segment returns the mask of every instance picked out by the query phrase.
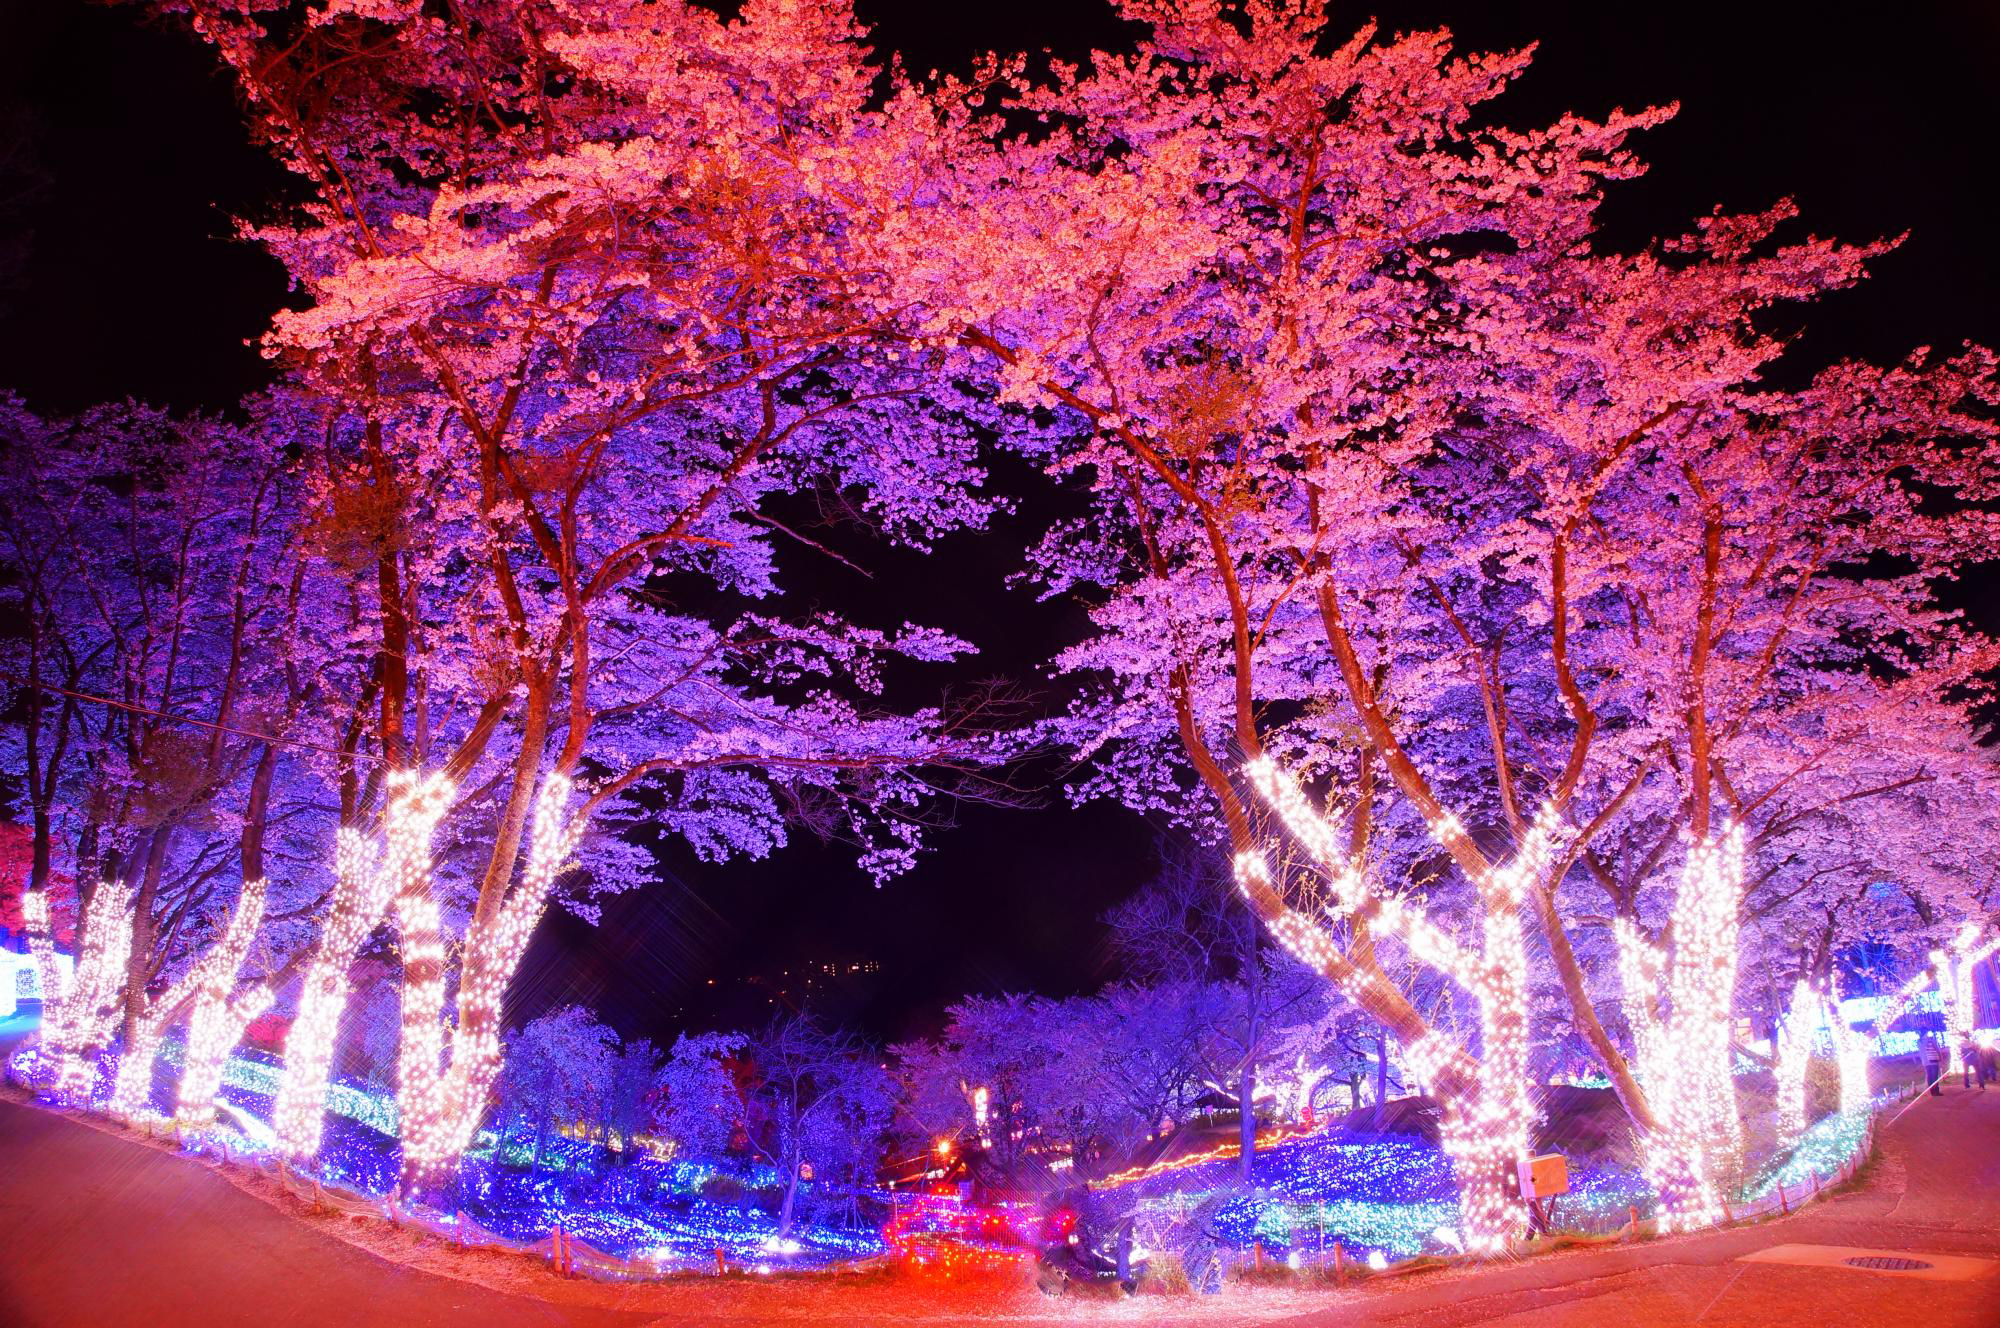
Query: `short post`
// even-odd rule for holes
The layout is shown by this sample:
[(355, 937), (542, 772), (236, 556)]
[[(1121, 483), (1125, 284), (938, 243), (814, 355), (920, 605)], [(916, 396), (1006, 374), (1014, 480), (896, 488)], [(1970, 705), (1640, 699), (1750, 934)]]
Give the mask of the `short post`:
[(1629, 1221), (1628, 1230), (1630, 1238), (1636, 1238), (1639, 1218), (1635, 1204), (1628, 1204), (1628, 1213)]
[(1265, 1267), (1265, 1252), (1262, 1240), (1258, 1238), (1254, 1243), (1254, 1262), (1255, 1270), (1261, 1274)]
[(714, 1248), (714, 1255), (716, 1266), (716, 1270), (719, 1275), (727, 1272), (725, 1250), (721, 1244), (717, 1244)]
[(1721, 1205), (1725, 1221), (1725, 1225), (1733, 1225), (1734, 1219), (1729, 1203), (1726, 1196), (1719, 1196), (1719, 1200)]
[(1346, 1283), (1346, 1259), (1343, 1242), (1336, 1240), (1334, 1247), (1334, 1261), (1337, 1284), (1344, 1287)]
[(1817, 1198), (1819, 1191), (1819, 1178), (1815, 1169), (1810, 1173), (1811, 1177), (1812, 1194), (1814, 1198)]
[(1778, 1195), (1780, 1199), (1781, 1209), (1782, 1214), (1789, 1214), (1789, 1208), (1784, 1186), (1782, 1180), (1778, 1184)]

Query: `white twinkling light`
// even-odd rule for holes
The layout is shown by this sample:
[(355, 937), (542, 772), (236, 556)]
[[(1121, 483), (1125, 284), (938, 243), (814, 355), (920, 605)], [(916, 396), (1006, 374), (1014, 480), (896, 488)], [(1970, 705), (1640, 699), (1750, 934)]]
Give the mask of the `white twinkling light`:
[(216, 1094), (220, 1090), (227, 1058), (240, 1041), (247, 1025), (271, 1006), (275, 995), (264, 982), (253, 983), (239, 992), (237, 986), (239, 971), (261, 924), (267, 895), (267, 881), (246, 882), (227, 931), (207, 960), (194, 996), (176, 1111), (176, 1123), (185, 1131), (204, 1131), (214, 1122)]
[(1840, 1108), (1843, 1113), (1867, 1112), (1872, 1104), (1872, 1088), (1870, 1082), (1871, 1040), (1858, 1033), (1842, 1018), (1838, 1001), (1828, 1001), (1827, 1017), (1832, 1036), (1839, 1073), (1840, 1093)]
[(2000, 948), (2000, 933), (1982, 938), (1979, 924), (1967, 921), (1953, 939), (1948, 950), (1934, 951), (1932, 959), (1942, 997), (1950, 1073), (1962, 1073), (1965, 1068), (1964, 1051), (1976, 1025), (1976, 996), (1974, 975), (1976, 966)]
[(288, 1033), (285, 1048), (286, 1072), (273, 1110), (281, 1153), (293, 1160), (309, 1160), (319, 1152), (332, 1055), (348, 994), (348, 970), (358, 948), (383, 920), (391, 900), (412, 875), (429, 879), (432, 837), (454, 794), (453, 782), (443, 775), (401, 771), (388, 776), (382, 851), (378, 862), (376, 846), (356, 828), (342, 827), (336, 835), (335, 888), (325, 925), (303, 982), (298, 1013)]
[(1731, 826), (1720, 837), (1691, 845), (1671, 915), (1673, 954), (1664, 956), (1624, 919), (1614, 928), (1639, 1071), (1657, 1125), (1641, 1145), (1645, 1168), (1659, 1197), (1661, 1230), (1688, 1230), (1714, 1224), (1723, 1214), (1716, 1173), (1735, 1165), (1742, 1139), (1730, 1058), (1743, 866), (1741, 828)]
[(1781, 1147), (1790, 1147), (1802, 1137), (1807, 1125), (1806, 1089), (1814, 1037), (1820, 1017), (1822, 997), (1802, 978), (1796, 983), (1786, 1015), (1778, 1035), (1775, 1071), (1778, 1141)]
[[(197, 1002), (190, 1029), (190, 1051), (216, 1035), (204, 1028), (199, 1003), (203, 992), (217, 983), (230, 988), (261, 923), (265, 893), (265, 881), (245, 882), (221, 937), (175, 983), (146, 1003), (120, 1055), (110, 1107), (111, 1114), (134, 1122), (151, 1114), (149, 1105), (156, 1062), (167, 1026), (192, 999)], [(234, 1038), (217, 1053), (216, 1084), (220, 1079), (219, 1059), (234, 1046)]]
[(562, 772), (550, 772), (538, 792), (522, 879), (489, 915), (474, 915), (463, 944), (449, 1062), (444, 1061), (446, 948), (437, 906), (426, 877), (411, 877), (395, 898), (406, 974), (398, 1098), (406, 1186), (436, 1177), (457, 1163), (478, 1125), (501, 1063), (500, 1018), (502, 1002), (553, 887), (574, 853), (584, 826), (568, 814), (574, 783)]
[[(78, 940), (78, 956), (68, 982), (63, 984), (53, 962), (43, 970), (44, 983), (56, 976), (56, 985), (44, 986), (44, 992), (62, 991), (53, 1009), (45, 1005), (43, 1032), (47, 1085), (61, 1100), (87, 1101), (97, 1077), (97, 1054), (109, 1041), (121, 1012), (133, 934), (133, 915), (127, 886), (121, 881), (105, 881), (92, 893)], [(46, 935), (46, 901), (36, 892), (26, 898), (40, 898), (39, 925), (33, 917), (28, 919), (31, 931), (38, 927)]]
[[(1413, 957), (1454, 981), (1472, 997), (1480, 1015), (1480, 1060), (1475, 1068), (1455, 1041), (1433, 1030), (1404, 1047), (1405, 1060), (1420, 1079), (1440, 1092), (1442, 1140), (1458, 1178), (1462, 1227), (1469, 1250), (1498, 1253), (1521, 1225), (1519, 1201), (1512, 1180), (1529, 1149), (1529, 1130), (1535, 1115), (1528, 1080), (1527, 962), (1523, 910), (1531, 889), (1539, 888), (1558, 857), (1564, 828), (1553, 804), (1542, 807), (1510, 859), (1479, 874), (1474, 881), (1482, 904), (1479, 944), (1476, 950), (1436, 925), (1418, 903), (1405, 897), (1369, 890), (1361, 864), (1352, 859), (1339, 827), (1314, 807), (1299, 786), (1269, 758), (1261, 756), (1245, 764), (1247, 780), (1317, 866), (1326, 896), (1311, 901), (1328, 925), (1363, 917), (1371, 926), (1400, 940)], [(1266, 922), (1278, 942), (1305, 964), (1343, 977), (1349, 997), (1360, 998), (1372, 978), (1345, 965), (1327, 924), (1289, 905)], [(1247, 849), (1234, 860), (1240, 890), (1282, 898), (1262, 853)], [(1427, 822), (1433, 838), (1449, 848), (1466, 833), (1456, 817), (1447, 811)], [(1469, 1081), (1464, 1089), (1442, 1091), (1442, 1084)]]

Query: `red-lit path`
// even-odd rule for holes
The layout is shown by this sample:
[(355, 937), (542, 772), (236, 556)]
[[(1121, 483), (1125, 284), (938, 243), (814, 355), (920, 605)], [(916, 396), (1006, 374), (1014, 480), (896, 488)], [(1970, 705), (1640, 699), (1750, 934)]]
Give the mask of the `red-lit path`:
[(10, 1328), (213, 1325), (444, 1325), (633, 1324), (644, 1316), (554, 1306), (395, 1266), (300, 1223), (236, 1188), (199, 1164), (31, 1107), (0, 1100), (0, 1323)]
[(1308, 1328), (1364, 1324), (1435, 1328), (1488, 1323), (1513, 1328), (1618, 1328), (1698, 1324), (1715, 1328), (1845, 1327), (1993, 1328), (2000, 1325), (2000, 1273), (1975, 1282), (1922, 1281), (1854, 1270), (1739, 1262), (1740, 1254), (1788, 1242), (2000, 1257), (2000, 1092), (1954, 1091), (1920, 1099), (1880, 1132), (1880, 1157), (1862, 1186), (1785, 1220), (1684, 1239), (1546, 1256), (1510, 1267), (1422, 1275), (1288, 1300), (1286, 1314), (1230, 1296), (1200, 1301), (1162, 1298), (1098, 1305), (1044, 1301), (1032, 1292), (933, 1300), (916, 1289), (806, 1283), (625, 1288), (622, 1310), (556, 1305), (398, 1266), (341, 1242), (244, 1194), (200, 1165), (60, 1116), (0, 1101), (0, 1326), (133, 1325), (225, 1328), (229, 1325), (578, 1325), (1010, 1324), (1175, 1322), (1186, 1327), (1282, 1322)]
[[(1325, 1311), (1285, 1320), (1298, 1328), (1330, 1328), (1360, 1324), (1431, 1328), (1489, 1324), (1506, 1328), (1634, 1328), (1684, 1324), (1720, 1328), (2000, 1328), (2000, 1089), (1966, 1091), (1952, 1086), (1941, 1097), (1920, 1096), (1878, 1130), (1878, 1156), (1859, 1185), (1788, 1218), (1685, 1238), (1545, 1256), (1510, 1268), (1450, 1273), (1345, 1297)], [(1849, 1269), (1739, 1261), (1743, 1254), (1785, 1244), (1860, 1247), (1912, 1254), (1978, 1255), (1996, 1261), (1986, 1276), (1977, 1281), (1949, 1282)]]

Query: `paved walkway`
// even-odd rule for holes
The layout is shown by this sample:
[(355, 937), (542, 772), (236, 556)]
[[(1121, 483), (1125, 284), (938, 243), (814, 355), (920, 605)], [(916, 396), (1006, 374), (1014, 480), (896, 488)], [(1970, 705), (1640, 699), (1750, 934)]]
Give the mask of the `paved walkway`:
[[(1905, 1322), (1925, 1328), (2000, 1327), (2000, 1091), (1919, 1098), (1878, 1132), (1879, 1156), (1856, 1188), (1783, 1220), (1674, 1240), (1553, 1254), (1508, 1267), (1451, 1270), (1327, 1293), (1323, 1306), (1282, 1319), (1171, 1299), (1074, 1308), (1029, 1295), (1033, 1307), (989, 1304), (966, 1316), (887, 1286), (731, 1284), (629, 1289), (634, 1301), (623, 1311), (546, 1303), (391, 1264), (277, 1212), (196, 1164), (54, 1114), (0, 1101), (0, 1324), (10, 1328), (134, 1324), (174, 1326), (403, 1324), (416, 1325), (648, 1325), (924, 1322), (1095, 1322), (1256, 1320), (1316, 1328), (1361, 1324), (1438, 1328), (1485, 1324), (1516, 1328), (1619, 1328), (1700, 1324), (1707, 1328), (1885, 1328)], [(1937, 1281), (1850, 1269), (1741, 1261), (1743, 1255), (1787, 1244), (1866, 1247), (1912, 1254), (1971, 1255), (1995, 1261), (1979, 1281)]]
[(229, 1328), (234, 1325), (456, 1325), (635, 1324), (645, 1316), (555, 1306), (396, 1266), (295, 1221), (190, 1161), (31, 1107), (0, 1100), (0, 1323), (12, 1328), (144, 1325), (148, 1328)]
[[(1448, 1328), (1474, 1324), (1510, 1328), (1638, 1328), (1642, 1325), (1702, 1325), (1706, 1328), (1891, 1328), (1995, 1328), (2000, 1325), (2000, 1090), (1952, 1090), (1939, 1097), (1920, 1096), (1878, 1131), (1878, 1156), (1856, 1187), (1807, 1207), (1790, 1218), (1672, 1240), (1545, 1256), (1509, 1268), (1456, 1271), (1394, 1287), (1390, 1282), (1292, 1322), (1301, 1328), (1367, 1323)], [(1913, 1254), (1977, 1255), (1994, 1261), (1979, 1281), (1941, 1281), (1846, 1268), (1742, 1261), (1743, 1255), (1783, 1245), (1862, 1247)]]

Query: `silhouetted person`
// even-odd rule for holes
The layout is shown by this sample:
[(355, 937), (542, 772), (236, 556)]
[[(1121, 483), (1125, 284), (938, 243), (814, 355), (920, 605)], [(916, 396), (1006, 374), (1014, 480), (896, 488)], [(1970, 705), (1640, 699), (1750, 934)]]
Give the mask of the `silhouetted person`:
[(1934, 1035), (1925, 1034), (1922, 1043), (1922, 1060), (1925, 1078), (1931, 1095), (1941, 1096), (1942, 1067), (1939, 1042)]

